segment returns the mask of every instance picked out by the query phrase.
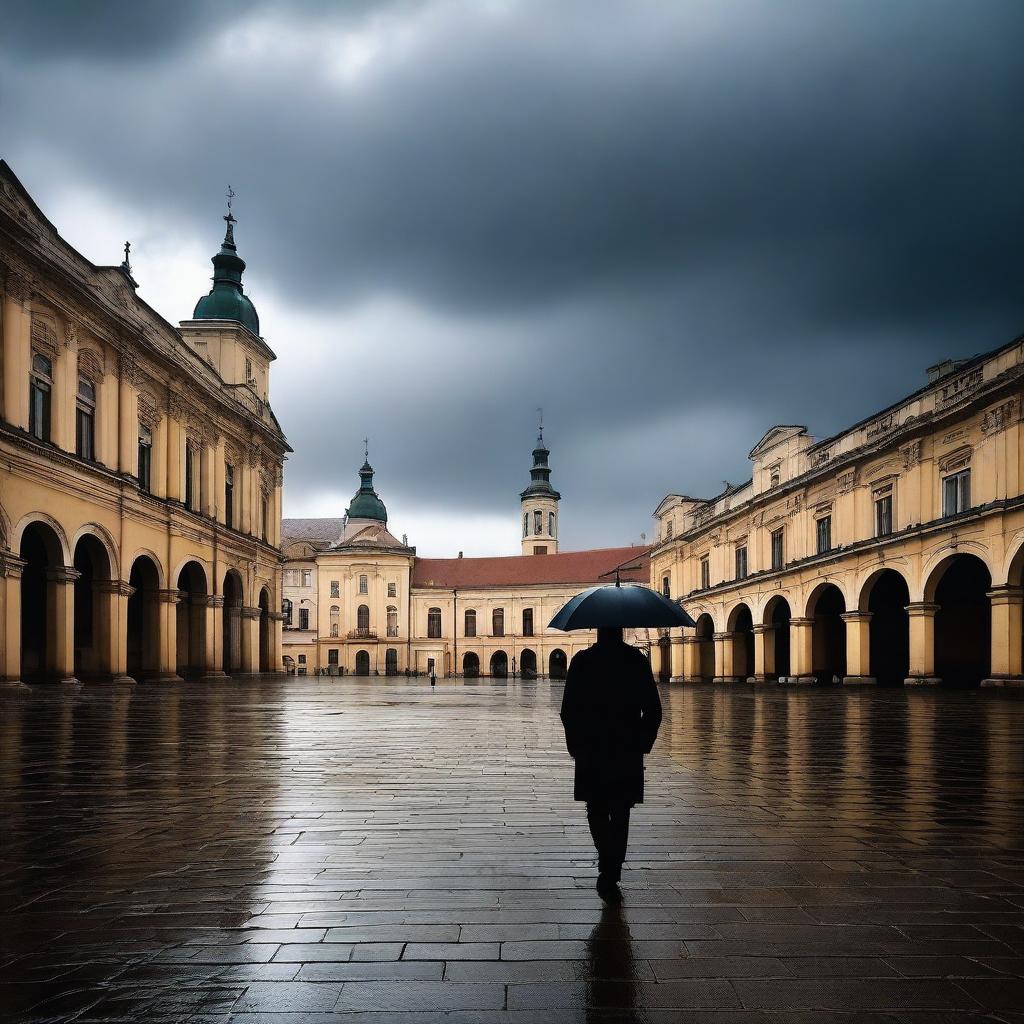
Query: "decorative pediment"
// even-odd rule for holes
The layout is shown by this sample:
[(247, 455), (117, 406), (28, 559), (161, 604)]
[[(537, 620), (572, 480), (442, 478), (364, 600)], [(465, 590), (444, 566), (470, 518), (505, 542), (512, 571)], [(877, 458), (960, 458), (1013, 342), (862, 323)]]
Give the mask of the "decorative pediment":
[(964, 468), (970, 464), (973, 452), (971, 446), (965, 445), (949, 453), (939, 461), (939, 470), (945, 473), (958, 470)]
[(779, 444), (794, 437), (806, 434), (806, 426), (800, 425), (777, 425), (768, 430), (753, 449), (749, 453), (748, 457), (752, 460), (761, 456)]

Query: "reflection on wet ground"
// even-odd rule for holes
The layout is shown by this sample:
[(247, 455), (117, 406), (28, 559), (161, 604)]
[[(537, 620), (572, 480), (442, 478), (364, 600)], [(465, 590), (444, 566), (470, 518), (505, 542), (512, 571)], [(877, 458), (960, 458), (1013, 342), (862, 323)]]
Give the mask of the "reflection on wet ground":
[(0, 702), (0, 1017), (6, 1020), (344, 1021), (569, 1022), (603, 1020), (761, 1022), (1024, 1020), (1024, 703), (1005, 694), (683, 687), (663, 689), (667, 718), (648, 766), (647, 803), (635, 812), (621, 907), (603, 905), (593, 890), (594, 861), (582, 808), (571, 801), (571, 771), (557, 719), (559, 683), (426, 684), (383, 680), (292, 680), (277, 682), (70, 692), (44, 688)]

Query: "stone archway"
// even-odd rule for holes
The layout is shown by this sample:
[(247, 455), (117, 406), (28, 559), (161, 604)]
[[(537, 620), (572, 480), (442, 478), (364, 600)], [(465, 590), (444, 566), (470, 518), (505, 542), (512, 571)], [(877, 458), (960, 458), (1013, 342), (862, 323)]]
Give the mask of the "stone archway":
[(271, 673), (274, 669), (271, 663), (271, 630), (270, 607), (270, 594), (268, 588), (264, 587), (260, 590), (258, 602), (259, 613), (258, 628), (258, 646), (259, 672), (265, 674)]
[(242, 654), (242, 610), (244, 602), (244, 589), (240, 573), (234, 569), (229, 569), (225, 574), (222, 586), (223, 601), (222, 616), (222, 665), (224, 673), (231, 675), (241, 672), (243, 667)]
[(147, 555), (140, 555), (135, 560), (130, 570), (129, 582), (132, 590), (127, 607), (127, 671), (129, 676), (137, 681), (158, 677), (160, 671), (160, 571), (153, 559)]
[(206, 651), (206, 615), (208, 592), (206, 574), (202, 566), (197, 561), (188, 561), (179, 571), (177, 583), (179, 598), (176, 610), (176, 656), (177, 674), (183, 678), (197, 679), (204, 674)]
[(557, 680), (565, 679), (567, 672), (567, 658), (564, 651), (557, 648), (550, 652), (548, 663), (548, 672), (549, 678)]
[(973, 554), (957, 554), (943, 561), (932, 574), (926, 587), (926, 595), (931, 594), (935, 610), (934, 633), (934, 673), (945, 685), (964, 688), (976, 686), (991, 674), (991, 603), (988, 594), (991, 589), (991, 575), (985, 563)]
[(748, 605), (741, 603), (734, 608), (729, 616), (727, 628), (731, 635), (732, 653), (732, 666), (729, 678), (744, 682), (754, 674), (754, 646), (753, 617)]
[(35, 520), (27, 525), (21, 533), (19, 555), (25, 562), (21, 577), (21, 677), (27, 682), (73, 679), (74, 656), (73, 645), (74, 580), (77, 573), (64, 564), (64, 548), (60, 538), (52, 526), (45, 521)]
[(902, 686), (909, 674), (909, 619), (907, 607), (910, 603), (909, 588), (903, 576), (895, 570), (886, 568), (875, 573), (865, 582), (859, 602), (861, 611), (870, 614), (869, 627), (869, 676), (882, 686)]
[(490, 675), (494, 678), (507, 678), (508, 674), (508, 658), (506, 652), (500, 650), (493, 653), (490, 660)]
[(358, 676), (370, 676), (370, 656), (368, 651), (364, 650), (360, 650), (356, 652), (355, 661), (355, 674)]
[(715, 671), (714, 624), (711, 615), (705, 612), (697, 618), (695, 633), (697, 645), (697, 664), (698, 676), (701, 681), (710, 682), (714, 679)]
[(112, 635), (111, 604), (114, 598), (114, 584), (111, 561), (105, 546), (94, 534), (83, 534), (75, 545), (73, 564), (77, 577), (74, 582), (74, 673), (77, 678), (85, 680), (108, 680), (113, 678), (114, 652), (112, 645), (118, 638)]
[(763, 621), (765, 629), (765, 663), (764, 674), (766, 679), (771, 680), (785, 679), (791, 676), (791, 644), (790, 633), (791, 609), (787, 599), (778, 594), (771, 598), (766, 606)]
[(823, 583), (815, 589), (808, 600), (806, 616), (812, 620), (812, 672), (818, 684), (831, 683), (837, 679), (841, 682), (846, 677), (846, 634), (845, 623), (842, 617), (846, 610), (846, 604), (842, 593), (835, 584)]
[(519, 664), (521, 675), (523, 679), (535, 679), (537, 676), (537, 658), (536, 653), (532, 650), (527, 648), (521, 651)]
[(462, 673), (465, 678), (477, 678), (480, 674), (480, 660), (478, 655), (473, 652), (468, 652), (463, 656), (462, 669)]

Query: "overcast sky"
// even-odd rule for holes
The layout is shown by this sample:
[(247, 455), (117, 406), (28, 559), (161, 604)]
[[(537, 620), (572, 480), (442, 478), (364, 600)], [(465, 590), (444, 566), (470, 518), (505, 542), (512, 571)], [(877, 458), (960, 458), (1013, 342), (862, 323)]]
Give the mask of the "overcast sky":
[(117, 263), (128, 237), (141, 294), (172, 322), (190, 317), (222, 235), (223, 191), (233, 185), (245, 284), (278, 359), (272, 370), (272, 403), (295, 450), (286, 467), (285, 515), (341, 515), (356, 487), (364, 433), (393, 530), (430, 555), (518, 552), (518, 493), (527, 483), (538, 406), (543, 406), (555, 485), (561, 490), (563, 548), (638, 542), (665, 492), (710, 494), (750, 476), (746, 453), (772, 423), (802, 423), (824, 437), (922, 385), (928, 364), (993, 348), (1024, 332), (1023, 2), (1016, 0), (433, 0), (97, 2), (2, 0), (0, 43), (0, 151), (59, 231), (94, 263)]

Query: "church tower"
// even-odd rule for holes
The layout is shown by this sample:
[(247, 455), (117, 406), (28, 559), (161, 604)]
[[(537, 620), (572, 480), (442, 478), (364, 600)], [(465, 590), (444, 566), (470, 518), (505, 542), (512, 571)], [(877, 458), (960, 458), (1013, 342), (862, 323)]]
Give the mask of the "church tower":
[(549, 450), (544, 443), (543, 428), (541, 424), (533, 457), (530, 485), (521, 493), (522, 549), (524, 555), (554, 554), (558, 552), (558, 514), (560, 495), (550, 484), (550, 469), (548, 465)]

